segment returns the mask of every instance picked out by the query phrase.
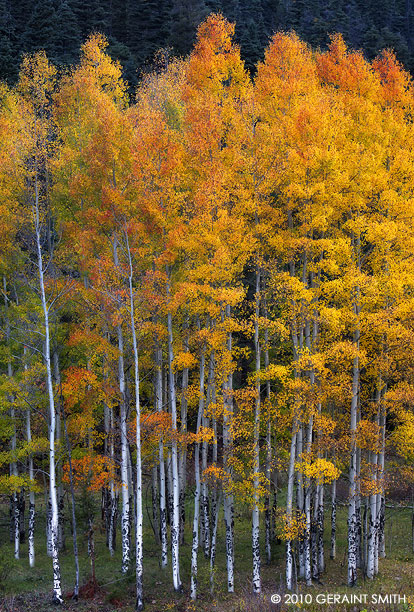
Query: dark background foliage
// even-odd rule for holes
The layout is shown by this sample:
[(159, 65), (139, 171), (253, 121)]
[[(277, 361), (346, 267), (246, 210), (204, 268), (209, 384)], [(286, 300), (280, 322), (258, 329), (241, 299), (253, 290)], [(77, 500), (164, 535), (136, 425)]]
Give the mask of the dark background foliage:
[(0, 0), (0, 77), (12, 83), (16, 78), (22, 53), (45, 49), (50, 59), (60, 66), (76, 62), (80, 46), (90, 32), (97, 31), (105, 33), (110, 41), (110, 54), (122, 62), (127, 80), (134, 86), (141, 72), (152, 65), (154, 55), (159, 48), (171, 47), (173, 53), (183, 55), (189, 52), (194, 42), (197, 26), (208, 13), (220, 11), (230, 20), (236, 22), (236, 37), (247, 65), (251, 70), (262, 57), (270, 37), (275, 30), (293, 30), (315, 47), (326, 47), (330, 33), (341, 32), (349, 46), (363, 49), (369, 60), (383, 48), (394, 48), (398, 58), (408, 70), (414, 70), (414, 39), (413, 30), (414, 12), (411, 0), (97, 0)]

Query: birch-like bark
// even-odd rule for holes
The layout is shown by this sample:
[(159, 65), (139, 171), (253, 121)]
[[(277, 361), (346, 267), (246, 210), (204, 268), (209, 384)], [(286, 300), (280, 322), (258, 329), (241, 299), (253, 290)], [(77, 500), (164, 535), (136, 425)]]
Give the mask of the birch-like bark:
[[(173, 505), (171, 528), (172, 563), (173, 583), (174, 589), (177, 593), (182, 591), (182, 585), (180, 577), (179, 546), (179, 526), (180, 522), (179, 511), (179, 481), (178, 468), (177, 435), (177, 417), (176, 394), (174, 374), (172, 365), (174, 357), (173, 348), (173, 339), (172, 314), (170, 310), (167, 315), (168, 341), (168, 365), (171, 413), (173, 437), (171, 457)], [(167, 287), (167, 296), (170, 297), (170, 287), (168, 280)]]
[[(270, 407), (270, 397), (271, 393), (270, 380), (266, 380), (267, 419), (266, 434), (266, 453), (265, 472), (267, 487), (264, 503), (265, 513), (265, 540), (266, 562), (269, 566), (271, 562), (271, 541), (272, 537), (271, 530), (271, 513), (270, 504), (271, 482), (272, 443), (272, 429)], [(266, 370), (268, 370), (270, 364), (268, 343), (269, 344), (268, 330), (266, 327), (265, 332), (265, 340), (264, 363)]]
[[(187, 447), (185, 444), (181, 446), (179, 453), (179, 479), (180, 501), (180, 544), (184, 544), (185, 526), (185, 503), (186, 487), (187, 465)], [(187, 410), (188, 404), (187, 397), (187, 393), (189, 377), (189, 368), (184, 368), (182, 373), (181, 400), (180, 429), (181, 434), (185, 434), (187, 430)], [(184, 334), (184, 341), (183, 343), (185, 352), (188, 352), (189, 348), (188, 344), (189, 342), (187, 329), (188, 325), (186, 322)]]
[(141, 420), (139, 366), (138, 351), (135, 324), (135, 314), (133, 284), (132, 285), (133, 273), (132, 263), (127, 232), (126, 236), (127, 252), (129, 260), (129, 276), (130, 320), (134, 359), (135, 399), (136, 421), (136, 490), (135, 494), (136, 524), (136, 611), (138, 612), (144, 609), (143, 599), (143, 518), (142, 495), (142, 476), (141, 453)]
[(160, 543), (160, 536), (159, 513), (159, 502), (158, 479), (158, 468), (156, 464), (152, 466), (151, 496), (152, 498), (152, 526), (155, 538), (155, 542), (158, 546)]
[[(208, 559), (210, 555), (210, 542), (211, 538), (210, 521), (209, 494), (208, 486), (204, 478), (201, 483), (201, 511), (203, 530), (203, 549), (205, 558)], [(207, 440), (203, 440), (202, 445), (202, 472), (203, 474), (207, 467), (208, 445)], [(203, 427), (208, 428), (209, 426), (209, 420), (203, 413), (202, 422)]]
[(314, 491), (314, 495), (313, 512), (311, 528), (311, 539), (312, 561), (312, 578), (317, 581), (319, 580), (318, 550), (318, 523), (319, 501), (319, 484), (317, 484)]
[[(385, 549), (385, 488), (384, 484), (385, 468), (385, 444), (386, 422), (386, 403), (382, 401), (380, 407), (380, 417), (379, 421), (380, 431), (380, 442), (379, 465), (378, 479), (379, 481), (380, 492), (377, 497), (377, 513), (379, 522), (378, 529), (378, 540), (377, 553), (378, 557), (385, 558), (386, 554)], [(386, 384), (382, 392), (382, 393), (386, 393)]]
[(331, 487), (331, 535), (330, 558), (335, 560), (336, 556), (336, 504), (337, 506), (336, 497), (336, 490), (337, 480), (333, 480)]
[(324, 484), (320, 482), (319, 487), (319, 503), (318, 507), (317, 530), (317, 534), (318, 566), (319, 574), (323, 573), (325, 569), (324, 544)]
[[(31, 485), (29, 496), (29, 512), (28, 535), (28, 546), (29, 566), (34, 568), (35, 562), (35, 550), (34, 539), (35, 517), (35, 495)], [(31, 427), (31, 412), (29, 407), (26, 412), (26, 439), (29, 446), (30, 446), (32, 440)], [(34, 482), (34, 472), (33, 455), (30, 451), (28, 459), (28, 464), (29, 478), (32, 484)], [(28, 367), (25, 359), (24, 368), (27, 372)], [(24, 354), (26, 358), (27, 349), (24, 346)]]
[(61, 407), (63, 422), (68, 456), (69, 470), (69, 478), (71, 497), (72, 519), (72, 528), (73, 544), (75, 567), (75, 581), (74, 590), (72, 598), (76, 601), (78, 600), (79, 592), (79, 580), (80, 578), (79, 561), (77, 538), (76, 504), (73, 480), (72, 457), (72, 453), (70, 441), (67, 430), (64, 406), (61, 403)]
[[(160, 438), (158, 447), (159, 459), (159, 472), (160, 476), (159, 497), (160, 519), (161, 556), (161, 568), (167, 567), (168, 555), (167, 526), (166, 488), (165, 464), (164, 455), (164, 446), (162, 438)], [(158, 340), (156, 338), (155, 357), (155, 383), (154, 387), (155, 393), (155, 403), (157, 412), (162, 412), (163, 406), (162, 377), (162, 350), (159, 345)]]
[[(366, 564), (366, 574), (367, 578), (371, 579), (375, 577), (378, 556), (377, 552), (378, 548), (378, 517), (379, 508), (377, 505), (377, 485), (378, 487), (377, 479), (378, 473), (377, 471), (379, 458), (377, 453), (373, 452), (371, 454), (372, 484), (372, 489), (369, 498), (369, 506), (370, 512), (368, 534), (367, 559)], [(381, 388), (380, 383), (377, 386), (375, 393), (375, 400), (378, 406), (377, 413), (377, 425), (379, 425), (380, 411)]]
[(210, 593), (213, 594), (214, 590), (215, 559), (216, 555), (216, 551), (217, 533), (219, 513), (221, 502), (221, 492), (218, 498), (214, 507), (215, 511), (212, 524), (211, 546), (210, 549)]
[(124, 343), (121, 325), (117, 325), (117, 329), (119, 357), (118, 355), (118, 371), (120, 395), (120, 425), (121, 447), (121, 485), (122, 507), (121, 525), (122, 545), (122, 559), (121, 572), (125, 574), (128, 570), (130, 562), (130, 516), (129, 493), (128, 462), (127, 420), (127, 415), (125, 393), (124, 362)]
[[(224, 489), (223, 496), (224, 515), (226, 536), (226, 556), (227, 578), (227, 588), (228, 592), (234, 592), (234, 519), (233, 496), (232, 492)], [(232, 442), (230, 429), (233, 412), (233, 398), (232, 394), (233, 388), (233, 376), (231, 370), (223, 383), (223, 467), (230, 480), (231, 476), (231, 468), (228, 462), (232, 449)], [(227, 340), (227, 350), (231, 356), (232, 348), (232, 333), (228, 331)], [(227, 305), (225, 311), (226, 318), (230, 318), (230, 306)]]
[[(11, 496), (10, 516), (11, 526), (10, 532), (11, 540), (14, 544), (14, 557), (18, 560), (20, 556), (20, 516), (19, 495), (18, 491), (14, 491)], [(17, 448), (16, 425), (14, 403), (13, 397), (9, 397), (10, 405), (10, 416), (13, 429), (13, 433), (11, 439), (10, 447), (12, 455), (15, 456)], [(6, 344), (10, 348), (10, 325), (8, 312), (7, 281), (3, 275), (3, 287), (5, 310)], [(10, 475), (17, 478), (18, 474), (17, 462), (13, 459), (10, 464)], [(8, 358), (7, 369), (9, 380), (13, 375), (13, 370), (11, 358)]]
[[(196, 487), (195, 491), (194, 504), (193, 535), (192, 540), (191, 563), (191, 582), (190, 593), (193, 600), (197, 598), (197, 578), (198, 566), (197, 559), (199, 535), (200, 502), (201, 490), (200, 467), (200, 443), (196, 442), (195, 446), (194, 457), (195, 481)], [(202, 422), (204, 411), (204, 389), (205, 367), (205, 348), (203, 347), (200, 359), (200, 394), (196, 429), (196, 433), (199, 434)]]
[(359, 363), (359, 342), (360, 338), (359, 323), (359, 315), (358, 296), (354, 303), (354, 313), (357, 320), (356, 328), (353, 338), (353, 342), (356, 352), (353, 362), (352, 375), (352, 393), (350, 419), (350, 427), (351, 445), (350, 449), (349, 488), (348, 525), (348, 586), (355, 586), (357, 578), (357, 562), (358, 534), (356, 498), (357, 492), (356, 480), (357, 478), (357, 458), (356, 435), (359, 386), (359, 376), (360, 372)]
[(56, 481), (55, 458), (55, 438), (56, 416), (52, 377), (50, 342), (49, 311), (46, 299), (41, 240), (41, 228), (39, 214), (39, 198), (37, 176), (35, 182), (35, 199), (33, 212), (35, 228), (40, 292), (42, 306), (45, 341), (44, 359), (46, 364), (47, 383), (49, 406), (49, 478), (50, 486), (51, 516), (51, 531), (52, 553), (53, 575), (53, 598), (56, 603), (63, 604), (62, 594), (59, 555), (57, 538), (58, 536), (58, 507)]
[[(109, 513), (109, 520), (108, 541), (109, 551), (111, 558), (114, 554), (116, 543), (116, 532), (118, 512), (118, 493), (113, 478), (110, 482), (109, 499), (110, 504)], [(109, 413), (109, 429), (110, 433), (109, 442), (109, 454), (112, 464), (115, 460), (114, 436), (115, 426), (113, 409), (111, 406)]]
[[(59, 550), (64, 550), (65, 546), (64, 521), (64, 494), (61, 475), (61, 466), (58, 471), (58, 479), (59, 483), (57, 487), (58, 511), (58, 544)], [(57, 389), (61, 388), (60, 374), (57, 351), (53, 351), (53, 362), (55, 382)], [(61, 408), (60, 403), (61, 399), (58, 397), (58, 403), (56, 413), (56, 441), (59, 448), (61, 441), (61, 431), (60, 414)]]
[[(304, 488), (303, 475), (301, 471), (297, 471), (297, 487), (296, 491), (297, 507), (298, 511), (301, 513), (305, 511), (304, 496)], [(298, 552), (299, 578), (305, 578), (305, 537), (300, 537), (298, 544)], [(303, 429), (301, 424), (298, 428), (296, 450), (296, 457), (298, 462), (302, 461), (303, 447)], [(304, 534), (306, 537), (306, 530)]]
[[(119, 323), (117, 327), (118, 351), (118, 374), (120, 397), (120, 427), (121, 463), (120, 467), (121, 483), (122, 506), (121, 525), (122, 547), (122, 555), (121, 572), (124, 573), (128, 572), (130, 561), (130, 496), (129, 487), (128, 458), (129, 452), (127, 434), (127, 411), (124, 354), (124, 341), (122, 327)], [(118, 254), (118, 240), (116, 236), (114, 239), (114, 263), (117, 268), (119, 267)]]
[[(296, 417), (293, 418), (292, 429), (290, 451), (290, 456), (288, 470), (287, 492), (286, 503), (286, 515), (288, 523), (288, 527), (293, 518), (293, 498), (295, 474), (296, 444), (297, 442), (297, 426)], [(292, 540), (288, 537), (286, 541), (286, 587), (288, 591), (292, 590), (294, 585), (293, 576), (293, 567), (294, 565)]]
[(259, 500), (259, 482), (260, 460), (260, 420), (261, 400), (260, 393), (261, 389), (260, 380), (261, 356), (261, 349), (259, 335), (260, 297), (260, 285), (261, 277), (260, 270), (257, 268), (256, 275), (255, 310), (254, 333), (255, 355), (256, 390), (254, 424), (253, 459), (253, 497), (252, 522), (252, 545), (253, 567), (253, 575), (252, 579), (253, 591), (257, 595), (261, 592), (261, 578), (260, 567), (261, 563), (260, 552), (260, 523)]

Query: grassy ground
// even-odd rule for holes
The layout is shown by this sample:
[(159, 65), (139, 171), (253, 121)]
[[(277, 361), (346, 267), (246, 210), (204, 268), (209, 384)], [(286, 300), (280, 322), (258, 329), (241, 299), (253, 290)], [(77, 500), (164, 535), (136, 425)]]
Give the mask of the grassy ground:
[[(299, 582), (297, 604), (286, 605), (283, 585), (284, 577), (284, 546), (275, 544), (272, 551), (273, 559), (271, 566), (262, 565), (263, 595), (259, 598), (251, 596), (251, 561), (250, 540), (251, 530), (248, 506), (237, 508), (235, 520), (235, 595), (227, 594), (225, 588), (226, 571), (225, 567), (223, 521), (220, 521), (215, 582), (216, 586), (214, 595), (210, 595), (208, 563), (199, 551), (199, 599), (194, 603), (189, 598), (191, 539), (190, 528), (186, 533), (186, 542), (181, 548), (181, 576), (185, 591), (181, 596), (173, 593), (170, 566), (164, 572), (159, 565), (159, 549), (148, 524), (145, 529), (144, 570), (145, 602), (148, 612), (165, 612), (169, 610), (179, 612), (257, 612), (304, 609), (308, 611), (335, 612), (339, 610), (363, 611), (410, 612), (410, 604), (373, 604), (372, 595), (400, 594), (409, 597), (414, 593), (414, 558), (411, 548), (411, 513), (403, 509), (387, 509), (386, 532), (386, 545), (387, 559), (380, 559), (380, 575), (373, 581), (365, 581), (361, 578), (357, 587), (351, 591), (346, 586), (346, 509), (342, 508), (338, 511), (337, 560), (329, 560), (329, 520), (326, 521), (326, 571), (319, 584), (307, 589)], [(36, 567), (30, 570), (28, 562), (27, 543), (22, 544), (20, 561), (11, 561), (13, 553), (9, 538), (7, 523), (8, 506), (4, 505), (2, 509), (0, 540), (0, 582), (4, 595), (0, 607), (1, 612), (48, 611), (56, 609), (50, 602), (52, 572), (50, 559), (46, 554), (45, 542), (44, 509), (39, 508), (36, 535)], [(120, 572), (121, 563), (119, 541), (115, 556), (111, 558), (105, 545), (105, 535), (98, 524), (96, 532), (96, 573), (100, 588), (93, 598), (72, 602), (70, 596), (73, 587), (74, 570), (71, 535), (67, 524), (67, 550), (61, 554), (62, 581), (66, 600), (65, 609), (81, 612), (114, 612), (118, 610), (134, 611), (134, 571), (124, 577)], [(328, 605), (316, 602), (317, 595), (322, 602), (326, 593), (332, 594), (363, 595), (361, 603), (345, 604), (332, 603)], [(81, 572), (81, 584), (87, 583), (90, 573), (90, 569), (85, 536), (81, 533), (79, 537)], [(281, 594), (282, 604), (273, 604), (270, 599), (272, 594)], [(191, 498), (188, 503), (188, 517), (191, 521)], [(306, 594), (308, 598), (301, 603), (300, 598)]]

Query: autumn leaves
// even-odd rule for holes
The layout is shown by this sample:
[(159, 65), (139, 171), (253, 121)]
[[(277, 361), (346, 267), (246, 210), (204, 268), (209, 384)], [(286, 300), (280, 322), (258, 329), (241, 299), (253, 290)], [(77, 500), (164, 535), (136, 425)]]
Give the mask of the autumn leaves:
[[(405, 399), (412, 383), (411, 366), (401, 370), (399, 360), (407, 364), (412, 354), (411, 263), (413, 255), (413, 144), (411, 80), (388, 51), (370, 65), (359, 52), (349, 52), (340, 36), (334, 36), (327, 52), (314, 52), (294, 34), (275, 33), (254, 79), (246, 71), (233, 38), (234, 26), (215, 14), (200, 26), (196, 45), (188, 60), (169, 59), (163, 68), (144, 76), (134, 101), (129, 101), (120, 66), (108, 57), (104, 38), (95, 34), (84, 44), (79, 65), (59, 78), (42, 53), (24, 60), (19, 85), (12, 91), (3, 86), (0, 125), (1, 186), (5, 221), (2, 232), (1, 266), (5, 281), (5, 329), (13, 318), (14, 335), (5, 334), (5, 381), (2, 393), (14, 407), (10, 414), (19, 432), (17, 446), (44, 427), (33, 410), (26, 434), (20, 431), (22, 408), (14, 398), (24, 382), (16, 358), (24, 341), (34, 369), (47, 380), (50, 447), (60, 452), (57, 472), (54, 453), (49, 455), (50, 493), (52, 503), (56, 599), (61, 598), (57, 535), (60, 484), (91, 494), (102, 488), (109, 550), (114, 551), (118, 494), (122, 501), (122, 572), (131, 567), (131, 540), (136, 541), (137, 609), (143, 608), (143, 466), (152, 469), (154, 533), (161, 546), (161, 567), (167, 565), (169, 523), (174, 590), (181, 591), (180, 550), (184, 534), (186, 481), (195, 479), (191, 566), (191, 596), (196, 599), (199, 548), (209, 558), (213, 590), (216, 545), (226, 550), (227, 590), (234, 591), (235, 504), (242, 498), (252, 507), (253, 591), (261, 593), (261, 514), (265, 515), (266, 562), (270, 563), (276, 536), (286, 541), (286, 583), (293, 589), (295, 556), (300, 577), (310, 584), (325, 570), (324, 525), (327, 485), (332, 485), (332, 557), (335, 553), (336, 480), (349, 471), (348, 580), (353, 585), (360, 567), (374, 577), (382, 549), (387, 409), (401, 421), (393, 442), (403, 457), (411, 456), (404, 432), (412, 430)], [(221, 502), (224, 510), (225, 542), (216, 542)], [(286, 484), (285, 510), (276, 510), (278, 488)], [(365, 503), (371, 518), (368, 529), (361, 529), (361, 506)], [(87, 530), (93, 547), (94, 514), (91, 509)], [(30, 469), (31, 480), (43, 458), (38, 452)], [(67, 437), (62, 433), (61, 418), (67, 419)]]

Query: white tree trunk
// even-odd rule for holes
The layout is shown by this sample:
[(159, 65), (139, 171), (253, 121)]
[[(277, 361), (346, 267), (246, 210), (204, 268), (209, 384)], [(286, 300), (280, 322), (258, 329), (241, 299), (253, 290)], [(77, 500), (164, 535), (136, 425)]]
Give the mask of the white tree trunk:
[[(187, 466), (187, 447), (185, 444), (181, 446), (179, 453), (179, 479), (180, 501), (180, 544), (184, 544), (185, 520), (185, 506), (186, 488)], [(184, 368), (182, 375), (182, 384), (180, 426), (180, 432), (184, 435), (187, 430), (187, 411), (188, 403), (186, 393), (188, 388), (189, 372), (188, 368)], [(188, 346), (187, 323), (186, 323), (184, 332), (185, 338), (183, 343), (185, 351), (188, 352), (189, 348)]]
[(255, 355), (256, 389), (255, 407), (254, 422), (253, 465), (253, 493), (254, 499), (252, 513), (252, 545), (253, 567), (253, 575), (252, 579), (253, 591), (256, 595), (261, 592), (261, 575), (260, 571), (261, 567), (260, 548), (260, 522), (259, 499), (259, 483), (260, 461), (260, 419), (261, 401), (260, 392), (261, 388), (259, 375), (261, 366), (261, 349), (259, 335), (260, 295), (260, 271), (256, 270), (256, 277), (255, 312), (254, 331)]
[(142, 476), (141, 453), (141, 419), (139, 367), (138, 352), (135, 324), (135, 314), (133, 289), (132, 280), (132, 262), (127, 233), (126, 234), (127, 249), (130, 270), (129, 279), (130, 312), (131, 322), (131, 328), (134, 358), (135, 399), (136, 419), (136, 501), (135, 505), (136, 507), (136, 608), (137, 612), (141, 611), (144, 607), (143, 600), (143, 520), (142, 497)]
[[(28, 547), (29, 563), (30, 567), (34, 567), (35, 563), (34, 529), (35, 523), (35, 494), (31, 487), (29, 495), (29, 512), (28, 535)], [(28, 409), (26, 413), (26, 438), (28, 443), (30, 443), (32, 439), (31, 432), (31, 418), (30, 409)], [(34, 475), (33, 456), (31, 452), (29, 455), (29, 477), (31, 482), (34, 483)], [(25, 363), (25, 369), (27, 369), (27, 365)]]
[[(299, 470), (297, 473), (297, 507), (299, 512), (305, 512), (305, 499), (303, 474)], [(298, 549), (299, 578), (305, 578), (305, 550), (306, 546), (305, 537), (299, 538)], [(297, 434), (296, 455), (298, 463), (302, 460), (303, 446), (303, 430), (302, 425), (300, 425)], [(306, 530), (304, 535), (306, 538)]]
[[(234, 592), (234, 519), (233, 496), (232, 491), (223, 491), (223, 502), (226, 537), (226, 556), (227, 578), (227, 588), (228, 592)], [(233, 387), (233, 378), (231, 370), (223, 383), (223, 466), (226, 473), (231, 477), (231, 469), (228, 463), (232, 449), (232, 442), (230, 429), (233, 412), (233, 399), (232, 395)], [(227, 349), (230, 355), (232, 351), (232, 335), (229, 331), (227, 338)], [(230, 318), (230, 306), (226, 306), (225, 317)]]
[[(177, 417), (176, 394), (174, 374), (172, 365), (174, 357), (173, 346), (172, 315), (170, 310), (167, 316), (168, 338), (168, 357), (169, 379), (171, 410), (173, 437), (171, 457), (172, 469), (172, 485), (173, 503), (171, 527), (172, 562), (173, 582), (174, 589), (177, 593), (182, 591), (182, 586), (180, 576), (179, 547), (179, 531), (180, 527), (179, 504), (180, 495), (179, 486), (178, 463), (177, 441), (176, 437), (177, 431)], [(170, 292), (168, 284), (168, 297)]]
[[(288, 523), (293, 519), (293, 498), (295, 474), (296, 445), (297, 441), (297, 427), (296, 418), (294, 417), (292, 425), (292, 430), (290, 450), (290, 456), (288, 470), (287, 492), (286, 503), (286, 515)], [(293, 576), (293, 569), (294, 565), (292, 541), (288, 538), (286, 541), (286, 587), (288, 591), (292, 590), (294, 585)]]
[[(120, 427), (121, 461), (120, 469), (121, 481), (122, 509), (121, 521), (122, 555), (121, 572), (124, 573), (128, 572), (130, 561), (130, 502), (129, 479), (128, 467), (129, 455), (129, 450), (127, 434), (127, 411), (124, 358), (124, 341), (122, 327), (119, 323), (117, 326), (118, 348), (118, 373), (120, 397)], [(119, 267), (118, 254), (118, 240), (115, 235), (114, 242), (114, 263), (117, 268)]]
[[(355, 586), (357, 578), (357, 565), (358, 533), (356, 499), (357, 491), (356, 478), (357, 480), (357, 450), (355, 436), (356, 436), (359, 383), (359, 354), (354, 357), (353, 364), (352, 387), (352, 394), (350, 420), (350, 432), (351, 440), (350, 457), (349, 480), (348, 532), (348, 586)], [(356, 350), (359, 351), (359, 327), (354, 333), (354, 345)], [(357, 306), (355, 303), (354, 308), (355, 316), (359, 315)]]
[(221, 495), (219, 495), (214, 507), (215, 512), (213, 518), (212, 531), (210, 553), (210, 591), (212, 595), (214, 591), (214, 581), (215, 563), (216, 551), (217, 533), (219, 513), (221, 502)]
[(324, 484), (320, 482), (319, 487), (319, 496), (318, 517), (317, 528), (318, 538), (318, 542), (317, 546), (318, 550), (318, 564), (319, 574), (323, 573), (325, 569), (324, 546)]
[[(15, 490), (11, 497), (11, 507), (10, 511), (11, 527), (11, 539), (14, 544), (14, 555), (15, 559), (19, 559), (20, 555), (20, 510), (18, 497), (19, 493)], [(8, 302), (6, 277), (3, 275), (3, 287), (5, 310), (6, 341), (9, 348), (10, 346), (10, 324), (8, 316)], [(16, 431), (15, 412), (13, 404), (14, 400), (11, 396), (9, 399), (11, 405), (10, 414), (13, 430), (13, 434), (11, 440), (11, 449), (12, 455), (16, 455), (17, 442)], [(18, 470), (16, 461), (13, 460), (10, 464), (10, 475), (16, 477), (18, 476)], [(9, 357), (8, 362), (8, 377), (11, 379), (13, 375), (13, 371), (11, 359)]]
[[(268, 412), (267, 417), (266, 440), (266, 456), (265, 469), (266, 483), (267, 487), (265, 501), (265, 541), (266, 561), (267, 565), (271, 563), (271, 515), (270, 504), (271, 482), (272, 443), (272, 428), (270, 410), (270, 400), (271, 392), (270, 381), (266, 380), (266, 396)], [(265, 356), (264, 354), (265, 367), (267, 370), (270, 364), (268, 343), (269, 345), (268, 330), (266, 327), (265, 334)]]
[(122, 573), (127, 573), (130, 562), (130, 517), (128, 459), (127, 421), (125, 389), (124, 362), (124, 358), (123, 354), (124, 350), (123, 334), (121, 326), (117, 326), (119, 356), (118, 357), (118, 369), (120, 396), (120, 426), (121, 448), (121, 486), (122, 506), (121, 525), (122, 547), (122, 562), (121, 569)]
[(44, 277), (42, 254), (39, 213), (38, 185), (36, 178), (35, 188), (34, 219), (35, 223), (36, 241), (38, 261), (39, 282), (44, 322), (45, 346), (44, 358), (46, 365), (48, 397), (49, 401), (49, 467), (50, 489), (51, 515), (51, 533), (52, 553), (53, 575), (53, 598), (56, 603), (63, 604), (62, 593), (59, 557), (57, 537), (58, 537), (58, 509), (56, 483), (55, 458), (55, 438), (56, 416), (52, 378), (51, 355), (50, 350), (49, 309), (46, 301)]
[(331, 494), (331, 536), (330, 559), (336, 559), (336, 500), (336, 486), (337, 482), (335, 479), (332, 483)]
[[(167, 524), (166, 491), (165, 461), (164, 458), (164, 444), (160, 437), (158, 450), (159, 458), (159, 472), (160, 476), (159, 491), (160, 523), (161, 553), (161, 567), (164, 568), (167, 566), (168, 556)], [(162, 351), (157, 341), (155, 352), (155, 364), (156, 368), (155, 373), (155, 402), (157, 412), (161, 412), (163, 408), (162, 377)]]
[[(198, 563), (197, 563), (199, 535), (200, 501), (201, 491), (200, 468), (200, 444), (198, 441), (195, 445), (194, 457), (195, 475), (195, 481), (196, 485), (194, 503), (193, 535), (192, 540), (191, 563), (191, 589), (190, 593), (193, 600), (197, 598), (197, 581)], [(200, 395), (197, 419), (196, 433), (199, 434), (203, 419), (204, 409), (204, 389), (205, 367), (205, 349), (203, 348), (200, 359)]]

